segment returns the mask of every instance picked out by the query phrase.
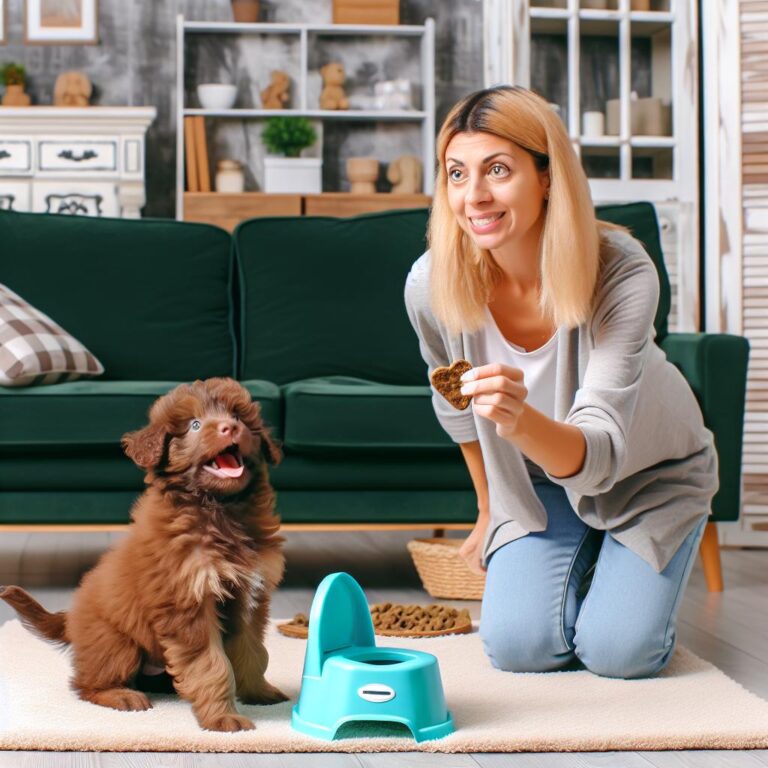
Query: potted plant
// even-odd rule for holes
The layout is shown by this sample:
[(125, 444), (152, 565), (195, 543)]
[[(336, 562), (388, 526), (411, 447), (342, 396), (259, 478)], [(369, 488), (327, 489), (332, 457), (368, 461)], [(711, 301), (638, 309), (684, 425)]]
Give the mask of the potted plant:
[(322, 189), (322, 159), (317, 157), (300, 157), (301, 152), (315, 143), (317, 139), (317, 133), (308, 118), (292, 116), (276, 117), (268, 118), (261, 136), (267, 149), (272, 155), (264, 158), (265, 172), (264, 191), (272, 193), (320, 193)]
[(28, 106), (30, 103), (30, 98), (28, 94), (24, 93), (25, 77), (25, 70), (24, 66), (13, 62), (7, 62), (0, 69), (0, 79), (5, 86), (5, 92), (2, 99), (2, 104), (8, 106)]

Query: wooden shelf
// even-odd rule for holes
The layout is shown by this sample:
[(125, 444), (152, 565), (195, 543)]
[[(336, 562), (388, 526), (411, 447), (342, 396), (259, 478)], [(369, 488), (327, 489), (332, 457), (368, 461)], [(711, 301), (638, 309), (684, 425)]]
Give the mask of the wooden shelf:
[(304, 196), (304, 215), (341, 217), (388, 210), (430, 207), (432, 198), (428, 195), (416, 194), (378, 193), (372, 194), (331, 193)]
[(184, 192), (184, 220), (212, 224), (223, 228), (231, 232), (242, 220), (257, 217), (292, 216), (304, 215), (342, 217), (389, 210), (430, 207), (432, 197), (422, 194), (401, 194), (383, 193), (362, 195), (347, 193), (328, 193), (312, 195), (286, 194), (271, 194), (259, 192), (230, 193), (202, 192)]
[(302, 195), (280, 194), (269, 194), (254, 192), (235, 193), (199, 192), (184, 192), (184, 220), (213, 224), (232, 232), (239, 222), (249, 218), (276, 216), (297, 216), (302, 214)]

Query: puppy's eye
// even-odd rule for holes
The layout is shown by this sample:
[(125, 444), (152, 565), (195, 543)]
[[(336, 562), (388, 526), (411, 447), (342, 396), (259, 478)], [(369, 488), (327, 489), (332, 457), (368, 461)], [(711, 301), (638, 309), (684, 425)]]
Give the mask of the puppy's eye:
[(190, 427), (192, 431), (199, 431), (201, 428), (201, 422), (198, 420), (193, 420), (191, 423)]

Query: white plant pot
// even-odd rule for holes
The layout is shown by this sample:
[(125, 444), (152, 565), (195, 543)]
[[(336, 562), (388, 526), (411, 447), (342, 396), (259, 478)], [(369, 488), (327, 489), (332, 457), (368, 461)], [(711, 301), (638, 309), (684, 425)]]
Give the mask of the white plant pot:
[(264, 185), (264, 191), (268, 193), (292, 193), (317, 194), (322, 191), (322, 158), (315, 158), (264, 157), (265, 172)]

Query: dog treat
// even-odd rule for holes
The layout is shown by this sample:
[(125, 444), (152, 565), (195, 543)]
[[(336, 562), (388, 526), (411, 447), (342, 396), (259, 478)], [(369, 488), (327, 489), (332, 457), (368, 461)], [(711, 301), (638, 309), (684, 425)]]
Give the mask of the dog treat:
[[(471, 632), (472, 624), (468, 609), (457, 609), (438, 604), (423, 606), (411, 604), (406, 605), (386, 603), (380, 603), (369, 606), (375, 634), (385, 636), (420, 637)], [(296, 614), (292, 620), (278, 625), (278, 630), (286, 636), (306, 638), (308, 633), (308, 620), (306, 614)]]
[(460, 377), (474, 366), (468, 361), (461, 359), (452, 363), (450, 367), (438, 367), (431, 373), (431, 381), (436, 390), (455, 408), (459, 410), (465, 410), (471, 402), (471, 397), (462, 395), (461, 390), (462, 384)]

